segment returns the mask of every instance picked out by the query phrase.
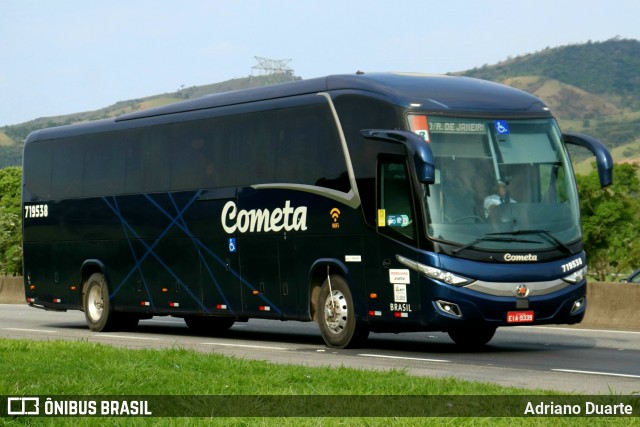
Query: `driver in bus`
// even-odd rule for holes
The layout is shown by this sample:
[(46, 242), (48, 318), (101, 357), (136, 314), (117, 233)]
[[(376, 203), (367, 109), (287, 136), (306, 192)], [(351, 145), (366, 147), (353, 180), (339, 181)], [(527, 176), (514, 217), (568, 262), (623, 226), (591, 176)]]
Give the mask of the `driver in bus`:
[(511, 203), (516, 203), (516, 201), (510, 197), (507, 186), (508, 185), (504, 182), (500, 180), (496, 182), (495, 189), (495, 193), (490, 195), (485, 198), (484, 203), (484, 207), (485, 217), (488, 218), (492, 212), (495, 207), (502, 204)]

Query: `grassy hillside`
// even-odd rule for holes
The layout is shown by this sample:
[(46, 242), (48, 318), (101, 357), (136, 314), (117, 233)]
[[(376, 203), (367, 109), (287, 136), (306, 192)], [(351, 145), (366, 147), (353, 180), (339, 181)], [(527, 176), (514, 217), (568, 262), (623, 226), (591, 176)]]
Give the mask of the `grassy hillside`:
[(131, 100), (118, 102), (108, 107), (97, 110), (60, 116), (40, 118), (31, 121), (16, 125), (0, 127), (0, 168), (11, 166), (21, 165), (22, 152), (22, 143), (30, 132), (43, 128), (77, 123), (114, 117), (127, 113), (143, 110), (181, 101), (200, 97), (208, 94), (224, 92), (279, 83), (290, 80), (290, 76), (267, 75), (233, 79), (228, 81), (207, 85), (182, 88), (178, 91)]
[(564, 46), (522, 56), (491, 66), (484, 66), (463, 73), (464, 75), (497, 81), (501, 81), (511, 77), (534, 75), (556, 80), (572, 86), (578, 87), (587, 92), (605, 97), (615, 98), (620, 106), (636, 110), (640, 109), (640, 75), (637, 70), (640, 69), (640, 41), (615, 38), (608, 41)]
[[(604, 42), (565, 46), (516, 57), (495, 65), (478, 68), (458, 74), (500, 82), (530, 92), (544, 100), (552, 109), (563, 129), (586, 133), (600, 139), (611, 149), (615, 161), (640, 163), (640, 86), (640, 41), (615, 38)], [(589, 171), (591, 161), (577, 154), (578, 172)]]

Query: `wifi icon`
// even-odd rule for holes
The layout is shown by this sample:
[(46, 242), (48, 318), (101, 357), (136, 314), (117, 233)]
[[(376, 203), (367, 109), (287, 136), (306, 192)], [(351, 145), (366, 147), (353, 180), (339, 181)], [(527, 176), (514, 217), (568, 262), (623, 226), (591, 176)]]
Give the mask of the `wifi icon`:
[[(336, 224), (337, 224), (339, 217), (341, 213), (339, 209), (337, 208), (333, 208), (330, 212), (331, 217), (333, 218), (333, 222)], [(334, 228), (336, 228), (335, 225)]]

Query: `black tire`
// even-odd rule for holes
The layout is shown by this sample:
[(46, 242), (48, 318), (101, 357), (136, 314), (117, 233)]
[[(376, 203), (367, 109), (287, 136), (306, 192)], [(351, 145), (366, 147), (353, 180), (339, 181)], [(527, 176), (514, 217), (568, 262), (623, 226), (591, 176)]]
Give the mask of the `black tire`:
[(235, 319), (231, 317), (194, 316), (185, 316), (184, 318), (185, 322), (190, 329), (195, 332), (201, 334), (214, 335), (226, 331), (234, 325)]
[(116, 330), (118, 326), (117, 317), (111, 308), (108, 287), (104, 275), (100, 273), (94, 273), (88, 279), (84, 293), (84, 308), (85, 316), (89, 329), (96, 332)]
[(356, 319), (352, 295), (348, 285), (343, 277), (338, 275), (330, 275), (331, 288), (329, 285), (329, 277), (322, 285), (317, 301), (318, 322), (322, 336), (327, 346), (335, 348), (341, 348), (352, 347), (360, 345), (365, 341), (369, 333), (369, 329), (364, 325), (358, 323)]
[(496, 331), (497, 327), (479, 326), (469, 326), (469, 327), (450, 330), (449, 329), (448, 334), (453, 341), (461, 347), (470, 349), (482, 347), (492, 339)]

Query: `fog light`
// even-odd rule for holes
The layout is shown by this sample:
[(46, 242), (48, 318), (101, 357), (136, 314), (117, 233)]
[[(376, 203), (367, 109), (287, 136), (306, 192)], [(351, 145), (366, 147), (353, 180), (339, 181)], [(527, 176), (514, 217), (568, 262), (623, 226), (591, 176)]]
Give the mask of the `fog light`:
[(441, 300), (437, 300), (435, 303), (438, 309), (443, 312), (450, 315), (461, 318), (462, 316), (461, 310), (457, 304)]
[(570, 314), (573, 314), (580, 310), (585, 304), (585, 299), (584, 297), (577, 300), (575, 301), (572, 308), (570, 312)]

